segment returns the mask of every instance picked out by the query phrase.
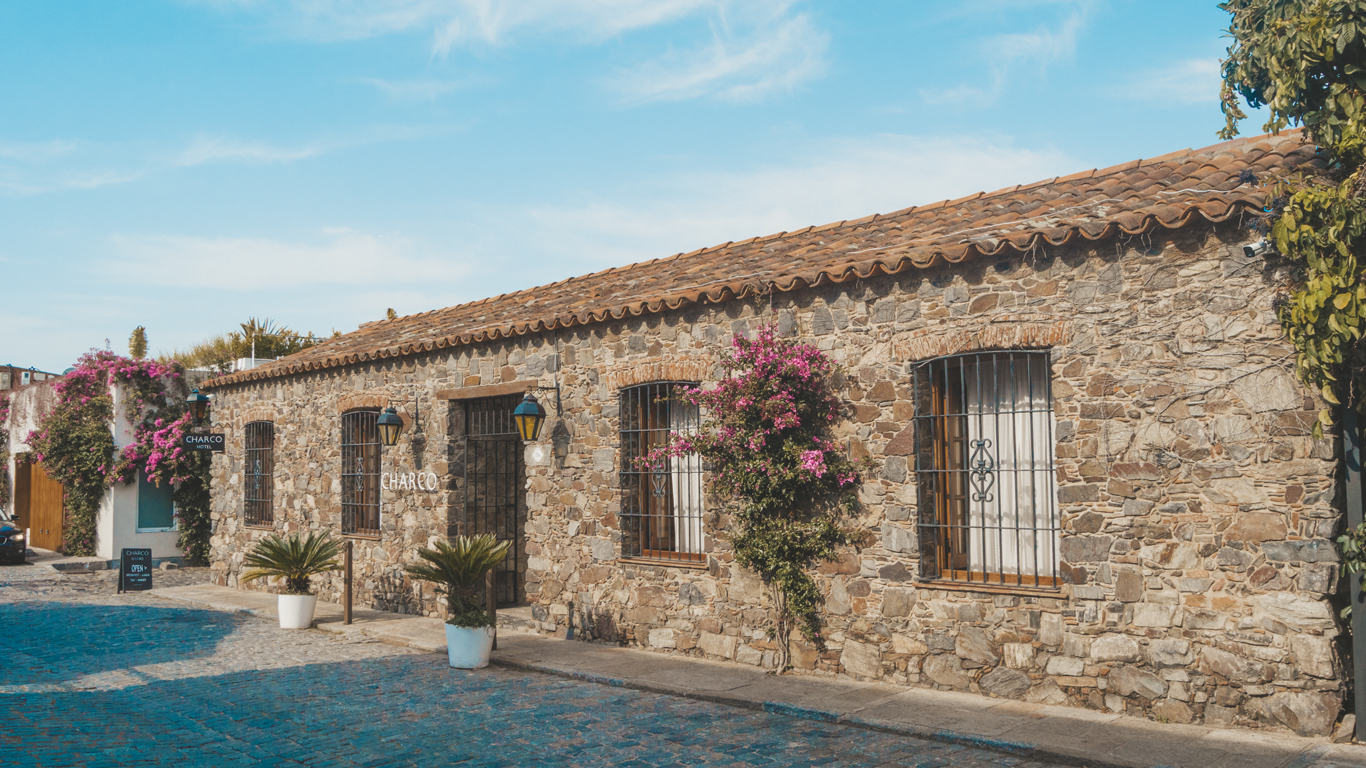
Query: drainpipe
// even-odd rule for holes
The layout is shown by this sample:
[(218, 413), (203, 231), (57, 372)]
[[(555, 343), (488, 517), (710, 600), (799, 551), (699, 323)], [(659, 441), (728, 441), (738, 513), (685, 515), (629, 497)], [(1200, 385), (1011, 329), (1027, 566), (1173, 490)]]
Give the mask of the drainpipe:
[[(1354, 672), (1354, 708), (1356, 716), (1355, 737), (1358, 742), (1366, 744), (1366, 604), (1363, 600), (1363, 573), (1349, 574), (1350, 587), (1352, 656)], [(1363, 523), (1363, 499), (1366, 495), (1363, 479), (1362, 465), (1363, 459), (1362, 430), (1356, 409), (1350, 401), (1342, 410), (1344, 417), (1343, 421), (1346, 506), (1346, 524), (1350, 531)]]

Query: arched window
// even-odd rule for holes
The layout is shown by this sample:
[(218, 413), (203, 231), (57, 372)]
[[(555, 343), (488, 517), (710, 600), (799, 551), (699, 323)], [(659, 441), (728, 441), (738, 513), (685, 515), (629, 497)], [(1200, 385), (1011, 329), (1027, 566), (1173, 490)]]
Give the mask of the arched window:
[(620, 425), (623, 556), (695, 563), (704, 561), (702, 527), (703, 503), (703, 477), (700, 457), (696, 455), (660, 460), (651, 466), (641, 466), (636, 462), (667, 443), (672, 434), (696, 432), (699, 426), (698, 407), (684, 399), (682, 389), (696, 385), (690, 382), (653, 382), (621, 389)]
[(245, 425), (244, 510), (244, 521), (247, 526), (272, 527), (274, 522), (273, 511), (273, 478), (274, 424), (268, 421), (256, 421)]
[(341, 457), (342, 534), (349, 535), (378, 537), (380, 533), (380, 442), (377, 425), (379, 409), (366, 409), (344, 412), (341, 419)]
[(949, 356), (925, 362), (914, 369), (922, 558), (922, 576), (933, 579), (1031, 587), (1058, 586), (1060, 522), (1055, 472), (1054, 415), (1052, 410), (1050, 357), (1047, 351), (998, 351)]

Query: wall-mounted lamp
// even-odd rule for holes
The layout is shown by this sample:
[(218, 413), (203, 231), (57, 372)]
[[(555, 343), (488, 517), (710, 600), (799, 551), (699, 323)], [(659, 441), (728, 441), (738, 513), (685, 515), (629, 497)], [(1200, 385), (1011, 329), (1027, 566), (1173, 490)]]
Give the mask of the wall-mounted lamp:
[(192, 415), (193, 420), (197, 423), (203, 422), (207, 417), (209, 410), (210, 398), (202, 393), (196, 388), (190, 394), (186, 401), (188, 407)]
[(1244, 245), (1244, 253), (1247, 258), (1256, 258), (1263, 257), (1274, 250), (1270, 240), (1263, 239), (1253, 245)]
[[(548, 413), (529, 389), (514, 411), (513, 416), (519, 433), (524, 441), (533, 442), (538, 440)], [(534, 390), (554, 390), (556, 415), (559, 415), (561, 407), (559, 395), (559, 386), (553, 387), (535, 387)]]
[[(404, 422), (391, 401), (390, 405), (379, 416), (376, 423), (382, 444), (387, 447), (395, 446), (404, 428)], [(413, 419), (415, 433), (415, 441), (422, 432), (420, 420), (420, 409), (418, 396), (414, 395), (414, 402)]]
[(387, 447), (393, 447), (397, 442), (404, 425), (395, 408), (391, 406), (386, 408), (378, 418), (376, 424), (382, 444)]

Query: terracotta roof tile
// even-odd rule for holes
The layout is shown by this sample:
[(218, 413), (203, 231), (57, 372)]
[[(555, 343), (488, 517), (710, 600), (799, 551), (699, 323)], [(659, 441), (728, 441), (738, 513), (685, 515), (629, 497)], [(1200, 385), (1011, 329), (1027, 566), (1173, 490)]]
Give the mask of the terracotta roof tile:
[(364, 324), (358, 330), (262, 367), (204, 383), (215, 387), (451, 347), (707, 303), (918, 268), (1035, 247), (1042, 242), (1060, 245), (1079, 238), (1092, 240), (1230, 218), (1245, 210), (1261, 210), (1265, 194), (1263, 188), (1240, 182), (1240, 171), (1286, 171), (1316, 160), (1314, 147), (1304, 142), (1297, 130), (1274, 136), (1253, 137), (1072, 174), (902, 210), (732, 242), (569, 279), (536, 288), (410, 316)]

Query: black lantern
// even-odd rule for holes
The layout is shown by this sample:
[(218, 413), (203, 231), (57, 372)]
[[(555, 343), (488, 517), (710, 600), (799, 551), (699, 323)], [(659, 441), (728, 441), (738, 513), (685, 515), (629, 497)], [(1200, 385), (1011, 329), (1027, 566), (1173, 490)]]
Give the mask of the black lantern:
[(389, 448), (396, 445), (404, 425), (395, 408), (391, 406), (385, 409), (383, 413), (379, 416), (376, 423), (382, 443)]
[(196, 388), (191, 393), (186, 401), (190, 411), (195, 422), (201, 422), (207, 417), (210, 400), (208, 396), (204, 395)]
[(529, 391), (513, 412), (513, 416), (522, 439), (526, 441), (537, 441), (546, 417), (546, 411)]

